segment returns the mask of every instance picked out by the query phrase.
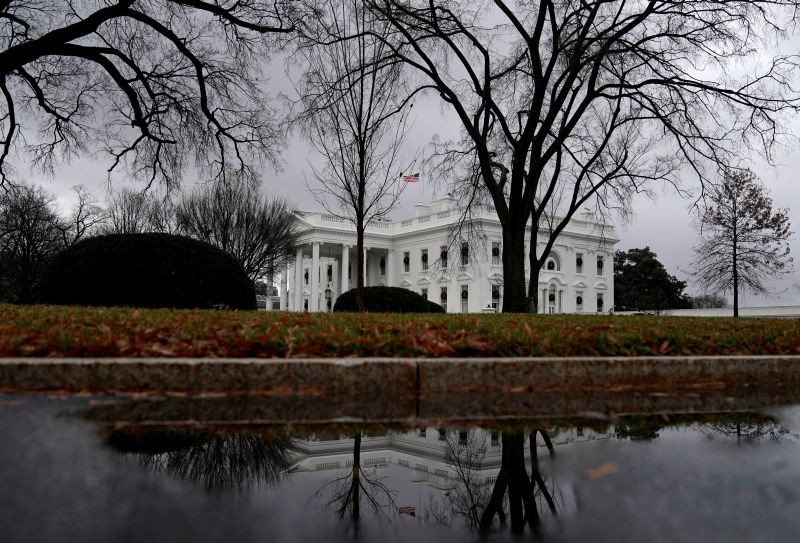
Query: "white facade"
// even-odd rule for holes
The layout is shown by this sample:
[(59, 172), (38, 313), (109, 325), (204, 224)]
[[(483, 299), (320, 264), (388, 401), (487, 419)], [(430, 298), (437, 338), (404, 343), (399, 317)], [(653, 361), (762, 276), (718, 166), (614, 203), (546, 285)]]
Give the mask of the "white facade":
[[(445, 307), (448, 313), (477, 312), (503, 309), (502, 228), (493, 209), (482, 208), (473, 213), (475, 229), (468, 239), (454, 239), (454, 231), (462, 212), (452, 199), (442, 199), (429, 204), (417, 204), (415, 218), (399, 221), (379, 221), (370, 225), (365, 232), (365, 286), (387, 285), (410, 289)], [(607, 312), (613, 307), (613, 250), (617, 241), (613, 227), (584, 219), (574, 219), (559, 236), (539, 277), (539, 311), (546, 313), (586, 313)], [(328, 214), (318, 213), (300, 213), (300, 242), (295, 260), (281, 276), (281, 309), (295, 311), (331, 311), (337, 296), (356, 286), (356, 233), (352, 223)], [(526, 239), (526, 274), (530, 240)], [(539, 243), (539, 253), (545, 244)]]

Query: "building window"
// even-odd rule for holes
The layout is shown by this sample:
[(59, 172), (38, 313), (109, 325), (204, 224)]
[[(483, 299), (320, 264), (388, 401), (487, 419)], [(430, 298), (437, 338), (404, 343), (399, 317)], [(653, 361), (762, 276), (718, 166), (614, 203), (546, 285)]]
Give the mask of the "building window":
[(491, 441), (490, 443), (492, 447), (495, 447), (499, 445), (499, 432), (497, 431), (492, 431), (491, 434)]
[(304, 311), (308, 313), (309, 301), (308, 299), (304, 299)]
[(352, 278), (352, 264), (349, 263), (348, 266), (348, 280), (351, 280)]
[(500, 309), (501, 288), (500, 285), (490, 285), (491, 291), (491, 307), (497, 311), (501, 310)]
[(462, 445), (467, 445), (468, 437), (468, 433), (465, 431), (460, 431), (459, 434), (459, 444)]
[(560, 260), (556, 253), (551, 253), (548, 257), (545, 264), (545, 269), (549, 271), (561, 271)]
[(441, 428), (439, 429), (438, 430), (438, 440), (441, 441), (445, 441), (446, 439), (446, 433), (445, 429)]
[(604, 262), (604, 257), (598, 255), (597, 260), (597, 276), (602, 276), (603, 274)]
[(309, 284), (309, 272), (308, 268), (305, 268), (304, 271), (304, 284), (307, 285)]
[(496, 266), (501, 264), (501, 244), (498, 242), (492, 242), (492, 254), (491, 252), (492, 259), (492, 265)]
[(422, 428), (418, 430), (418, 436), (424, 438), (426, 437), (427, 433), (426, 428)]
[(467, 313), (468, 311), (469, 294), (468, 289), (468, 285), (461, 285), (461, 313)]
[(576, 295), (576, 312), (583, 312), (583, 292), (577, 292)]
[(578, 274), (582, 274), (583, 272), (583, 254), (581, 253), (577, 253), (576, 256), (576, 273)]
[(328, 266), (327, 264), (327, 282), (329, 283), (333, 281), (333, 265), (329, 264)]
[(427, 271), (428, 269), (428, 250), (426, 249), (422, 249), (421, 252), (421, 267), (422, 271)]
[(386, 273), (386, 258), (385, 256), (381, 256), (379, 261), (380, 275), (385, 277)]
[(422, 288), (420, 294), (423, 299), (428, 300), (428, 289), (426, 288)]
[(445, 312), (447, 312), (447, 287), (441, 287), (440, 294), (440, 298), (441, 304)]
[(467, 266), (469, 262), (469, 249), (468, 244), (464, 243), (461, 246), (461, 265), (463, 266)]
[(408, 252), (404, 252), (403, 255), (403, 269), (406, 274), (410, 271), (410, 253)]
[(603, 293), (597, 293), (597, 312), (601, 314), (604, 310), (604, 302)]
[(441, 246), (440, 251), (440, 255), (441, 269), (446, 270), (448, 266), (448, 253), (447, 246)]

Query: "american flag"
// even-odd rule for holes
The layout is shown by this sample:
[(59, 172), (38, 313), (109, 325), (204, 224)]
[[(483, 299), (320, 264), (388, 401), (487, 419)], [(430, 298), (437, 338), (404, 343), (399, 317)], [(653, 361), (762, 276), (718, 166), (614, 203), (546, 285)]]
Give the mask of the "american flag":
[(405, 175), (401, 176), (402, 181), (405, 182), (418, 182), (420, 174), (418, 173), (414, 173), (416, 174)]

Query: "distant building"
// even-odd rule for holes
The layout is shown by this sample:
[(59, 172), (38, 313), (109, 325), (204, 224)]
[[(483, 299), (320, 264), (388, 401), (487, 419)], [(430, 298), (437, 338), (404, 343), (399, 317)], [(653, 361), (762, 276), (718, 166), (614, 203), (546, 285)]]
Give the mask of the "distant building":
[[(366, 286), (384, 285), (407, 288), (444, 307), (448, 313), (480, 312), (487, 309), (501, 311), (503, 303), (502, 232), (495, 210), (487, 207), (478, 208), (473, 214), (475, 228), (470, 236), (454, 240), (453, 232), (462, 212), (454, 200), (447, 198), (428, 204), (417, 204), (415, 217), (400, 221), (375, 221), (367, 229), (365, 235)], [(584, 218), (574, 218), (559, 236), (539, 277), (539, 311), (546, 313), (608, 312), (613, 304), (613, 251), (617, 241), (613, 227)], [(281, 276), (280, 309), (295, 311), (331, 311), (336, 298), (342, 293), (356, 286), (356, 232), (353, 224), (335, 216), (322, 213), (299, 213), (300, 239), (296, 259)], [(530, 242), (526, 242), (526, 272)]]

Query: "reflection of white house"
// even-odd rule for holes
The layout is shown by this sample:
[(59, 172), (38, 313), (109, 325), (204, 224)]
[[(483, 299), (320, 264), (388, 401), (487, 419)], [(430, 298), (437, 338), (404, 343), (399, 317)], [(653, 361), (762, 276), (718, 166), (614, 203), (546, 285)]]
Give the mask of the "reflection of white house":
[[(458, 484), (458, 476), (452, 464), (448, 462), (447, 451), (449, 447), (467, 446), (484, 450), (486, 454), (481, 456), (480, 465), (469, 466), (478, 476), (476, 480), (486, 484), (494, 484), (501, 465), (502, 446), (499, 433), (481, 429), (474, 429), (470, 431), (444, 430), (432, 427), (424, 429), (378, 436), (362, 436), (360, 455), (362, 467), (379, 469), (391, 464), (404, 467), (411, 471), (411, 482), (446, 490)], [(293, 471), (337, 471), (352, 469), (354, 440), (351, 436), (343, 436), (338, 439), (319, 439), (314, 436), (292, 438)], [(610, 427), (605, 433), (599, 433), (590, 429), (572, 428), (549, 432), (555, 447), (607, 439), (614, 434), (614, 428)], [(539, 456), (548, 455), (539, 436)], [(527, 459), (529, 450), (526, 446), (525, 453)]]
[[(493, 209), (482, 208), (473, 213), (475, 229), (470, 238), (453, 241), (453, 233), (462, 212), (453, 199), (442, 199), (429, 204), (417, 204), (415, 218), (399, 221), (376, 221), (368, 227), (365, 236), (365, 254), (366, 284), (396, 286), (412, 290), (443, 306), (449, 313), (478, 312), (488, 307), (502, 309), (502, 243), (501, 226)], [(584, 219), (574, 219), (560, 235), (539, 277), (540, 311), (549, 313), (609, 311), (613, 302), (613, 251), (616, 241), (613, 227)], [(300, 242), (295, 261), (282, 275), (280, 294), (280, 308), (295, 311), (329, 311), (339, 294), (355, 287), (356, 236), (353, 224), (334, 216), (320, 213), (300, 213)], [(525, 262), (530, 244), (528, 239)]]

